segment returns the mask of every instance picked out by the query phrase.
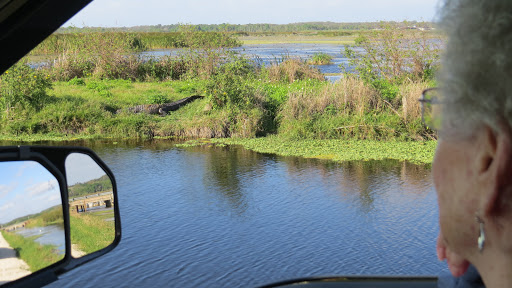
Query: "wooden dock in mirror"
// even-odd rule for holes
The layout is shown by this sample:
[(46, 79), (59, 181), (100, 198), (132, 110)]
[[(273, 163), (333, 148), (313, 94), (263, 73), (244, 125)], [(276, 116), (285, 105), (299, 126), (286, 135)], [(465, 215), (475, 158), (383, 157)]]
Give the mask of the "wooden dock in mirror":
[(104, 206), (105, 208), (109, 208), (113, 207), (114, 200), (112, 191), (108, 192), (98, 193), (75, 198), (69, 199), (69, 205), (71, 210), (77, 213), (84, 212), (91, 208), (96, 207)]

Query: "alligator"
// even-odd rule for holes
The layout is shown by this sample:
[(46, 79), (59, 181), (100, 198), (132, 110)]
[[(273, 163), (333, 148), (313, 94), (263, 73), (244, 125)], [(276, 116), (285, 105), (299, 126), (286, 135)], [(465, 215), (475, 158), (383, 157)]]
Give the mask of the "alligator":
[(198, 95), (194, 95), (171, 103), (157, 104), (146, 104), (125, 108), (120, 109), (116, 111), (116, 115), (124, 111), (126, 112), (133, 113), (159, 114), (164, 117), (168, 112), (177, 110), (183, 106), (197, 99), (205, 97)]

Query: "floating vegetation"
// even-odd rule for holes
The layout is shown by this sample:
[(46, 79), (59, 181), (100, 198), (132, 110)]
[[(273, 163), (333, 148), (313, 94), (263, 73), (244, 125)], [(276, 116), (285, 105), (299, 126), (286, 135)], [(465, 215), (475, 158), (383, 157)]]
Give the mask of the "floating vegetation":
[(427, 164), (431, 164), (434, 156), (437, 141), (410, 141), (406, 142), (398, 141), (351, 140), (296, 140), (292, 141), (283, 139), (275, 136), (270, 136), (264, 138), (242, 139), (212, 139), (211, 143), (219, 143), (233, 145), (240, 145), (247, 149), (262, 153), (268, 153), (286, 156), (293, 156), (309, 158), (325, 159), (335, 161), (372, 160), (394, 159), (418, 164), (422, 163)]

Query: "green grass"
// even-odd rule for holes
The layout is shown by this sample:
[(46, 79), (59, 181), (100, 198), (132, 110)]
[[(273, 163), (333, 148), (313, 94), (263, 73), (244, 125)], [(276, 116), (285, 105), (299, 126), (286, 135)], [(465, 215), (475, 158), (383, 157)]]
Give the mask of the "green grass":
[[(8, 120), (4, 118), (0, 122), (2, 129), (0, 133), (0, 140), (33, 142), (42, 141), (62, 141), (84, 139), (115, 138), (115, 139), (165, 137), (190, 138), (254, 137), (277, 133), (289, 139), (355, 139), (390, 140), (415, 140), (424, 139), (424, 129), (418, 116), (408, 119), (402, 117), (375, 100), (375, 92), (350, 83), (332, 83), (309, 79), (294, 81), (290, 83), (253, 80), (248, 80), (242, 83), (257, 93), (263, 103), (250, 108), (232, 106), (219, 109), (213, 108), (207, 97), (195, 101), (163, 117), (158, 115), (136, 114), (124, 112), (116, 114), (117, 110), (137, 105), (151, 103), (157, 99), (166, 99), (171, 102), (193, 95), (208, 95), (205, 80), (188, 80), (157, 82), (134, 82), (127, 80), (98, 80), (87, 78), (81, 81), (53, 82), (53, 90), (48, 90), (49, 100), (39, 111), (27, 110)], [(346, 94), (344, 89), (363, 92)], [(355, 99), (345, 99), (347, 95)], [(372, 107), (367, 103), (377, 103)]]
[(115, 238), (115, 232), (114, 221), (105, 221), (106, 219), (110, 219), (114, 217), (113, 210), (105, 212), (96, 212), (78, 213), (78, 214), (71, 212), (70, 215), (71, 239), (72, 244), (76, 244), (80, 250), (88, 254), (104, 248), (111, 244)]
[[(211, 142), (232, 145), (240, 145), (247, 149), (262, 153), (270, 153), (285, 156), (293, 156), (309, 158), (325, 159), (335, 161), (370, 160), (375, 160), (392, 159), (417, 163), (424, 163), (428, 164), (432, 163), (433, 158), (437, 141), (384, 141), (362, 140), (289, 140), (274, 136), (270, 137), (249, 139), (212, 139)], [(194, 145), (200, 145), (206, 143), (197, 141), (187, 143)]]
[(17, 234), (4, 231), (1, 231), (2, 235), (12, 248), (16, 250), (19, 258), (26, 262), (32, 272), (40, 270), (63, 259), (64, 254), (60, 255), (58, 253), (57, 247), (53, 245), (42, 245), (36, 242), (37, 237), (35, 236), (26, 238)]
[(62, 208), (59, 204), (58, 206), (48, 209), (42, 212), (38, 215), (27, 221), (26, 227), (28, 228), (35, 227), (43, 227), (51, 225), (61, 224), (62, 226), (63, 220), (63, 213)]

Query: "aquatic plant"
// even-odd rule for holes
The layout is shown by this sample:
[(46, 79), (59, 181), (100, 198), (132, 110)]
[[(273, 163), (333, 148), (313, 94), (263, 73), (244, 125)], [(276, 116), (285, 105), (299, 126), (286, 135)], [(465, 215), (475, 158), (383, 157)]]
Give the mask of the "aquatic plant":
[(328, 55), (330, 54), (322, 53), (315, 53), (308, 62), (309, 64), (316, 65), (324, 65), (331, 64), (332, 62), (332, 56)]
[[(271, 137), (247, 139), (236, 138), (224, 139), (212, 139), (211, 143), (219, 143), (231, 145), (241, 145), (247, 149), (262, 153), (268, 153), (286, 156), (295, 156), (309, 158), (325, 159), (335, 161), (374, 160), (393, 159), (415, 163), (424, 163), (431, 164), (433, 158), (437, 141), (382, 141), (360, 140), (322, 140), (314, 139), (294, 140), (284, 139), (278, 136), (269, 136)], [(199, 142), (189, 144), (199, 145)]]

